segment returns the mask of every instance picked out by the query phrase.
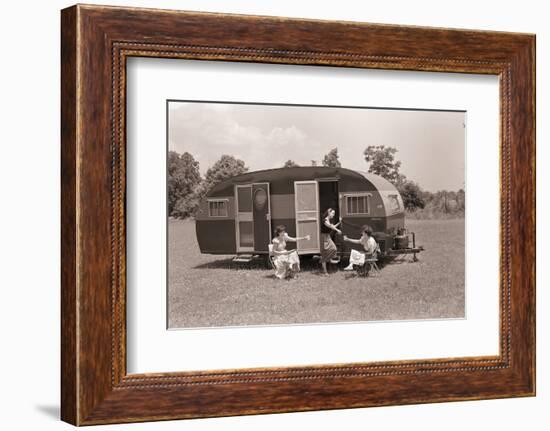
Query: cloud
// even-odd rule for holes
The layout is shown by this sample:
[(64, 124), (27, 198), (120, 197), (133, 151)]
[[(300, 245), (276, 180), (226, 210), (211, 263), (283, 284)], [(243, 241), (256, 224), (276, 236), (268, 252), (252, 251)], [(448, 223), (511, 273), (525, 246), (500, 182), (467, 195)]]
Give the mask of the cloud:
[[(205, 172), (222, 154), (228, 154), (242, 158), (251, 170), (265, 169), (280, 166), (294, 154), (309, 153), (320, 145), (314, 140), (310, 139), (306, 133), (295, 125), (277, 126), (266, 124), (261, 127), (242, 124), (236, 119), (233, 110), (219, 109), (203, 104), (182, 104), (170, 110), (169, 129), (169, 143), (170, 149), (181, 153), (186, 151), (192, 154), (200, 163), (201, 172)], [(296, 162), (310, 163), (308, 158)]]
[(465, 144), (464, 113), (454, 112), (419, 111), (345, 108), (319, 108), (291, 106), (180, 102), (172, 102), (169, 107), (169, 148), (180, 153), (187, 151), (198, 160), (202, 174), (225, 153), (242, 159), (251, 170), (256, 170), (282, 167), (285, 161), (290, 159), (303, 166), (310, 165), (312, 159), (319, 161), (333, 148), (337, 147), (342, 166), (359, 171), (368, 170), (362, 153), (368, 145), (384, 145), (398, 148), (397, 159), (402, 162), (401, 172), (427, 190), (456, 190), (464, 186), (465, 170)]

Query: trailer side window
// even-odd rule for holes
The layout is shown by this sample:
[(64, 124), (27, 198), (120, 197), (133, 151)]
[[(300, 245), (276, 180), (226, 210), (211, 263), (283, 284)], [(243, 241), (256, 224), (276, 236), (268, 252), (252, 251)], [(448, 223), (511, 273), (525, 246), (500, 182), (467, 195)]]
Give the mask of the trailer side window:
[(371, 195), (350, 195), (346, 197), (346, 210), (348, 215), (358, 215), (369, 214), (370, 210), (370, 206), (369, 197)]
[(209, 212), (209, 216), (212, 217), (227, 217), (228, 215), (228, 211), (227, 207), (228, 203), (227, 200), (209, 200), (208, 202)]

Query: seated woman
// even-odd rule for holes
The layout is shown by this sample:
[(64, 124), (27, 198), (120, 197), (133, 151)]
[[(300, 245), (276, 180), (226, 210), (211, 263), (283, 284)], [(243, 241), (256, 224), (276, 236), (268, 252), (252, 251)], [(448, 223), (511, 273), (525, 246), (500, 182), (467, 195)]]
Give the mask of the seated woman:
[(378, 245), (372, 235), (373, 232), (371, 227), (365, 224), (362, 228), (362, 234), (361, 238), (357, 239), (351, 239), (344, 235), (344, 241), (350, 242), (356, 244), (362, 245), (365, 251), (364, 253), (361, 252), (354, 249), (351, 250), (350, 257), (350, 261), (348, 266), (344, 270), (348, 271), (354, 269), (354, 265), (364, 265), (366, 258), (371, 258), (375, 257), (378, 250)]
[(286, 227), (284, 225), (276, 226), (275, 232), (275, 236), (272, 241), (274, 246), (273, 248), (275, 272), (275, 276), (280, 279), (289, 278), (294, 277), (296, 273), (300, 271), (300, 263), (298, 254), (296, 250), (286, 251), (286, 242), (290, 241), (292, 242), (296, 242), (300, 240), (309, 240), (311, 236), (300, 237), (294, 238), (289, 236), (286, 231)]

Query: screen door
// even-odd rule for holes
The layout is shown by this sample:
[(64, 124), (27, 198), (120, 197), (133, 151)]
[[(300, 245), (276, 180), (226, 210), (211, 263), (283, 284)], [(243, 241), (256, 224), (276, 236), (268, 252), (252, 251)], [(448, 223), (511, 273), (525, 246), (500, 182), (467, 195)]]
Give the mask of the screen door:
[(318, 185), (317, 181), (298, 181), (294, 182), (295, 196), (296, 222), (296, 236), (299, 237), (310, 235), (310, 240), (302, 240), (297, 242), (297, 249), (299, 254), (316, 253), (320, 253), (319, 242), (320, 227), (319, 224), (319, 206)]
[(245, 252), (254, 251), (254, 235), (253, 214), (252, 191), (252, 185), (237, 185), (235, 189), (236, 199), (236, 223), (237, 245), (237, 252)]

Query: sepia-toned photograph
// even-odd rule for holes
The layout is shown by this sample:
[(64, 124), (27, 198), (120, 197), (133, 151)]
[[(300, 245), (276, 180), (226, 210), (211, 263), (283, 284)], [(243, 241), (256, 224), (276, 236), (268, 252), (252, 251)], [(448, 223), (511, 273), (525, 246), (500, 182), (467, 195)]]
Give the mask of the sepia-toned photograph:
[(465, 318), (465, 216), (466, 202), (465, 157), (466, 111), (375, 107), (269, 104), (232, 102), (168, 100), (167, 105), (167, 225), (168, 270), (167, 319), (168, 329), (439, 319)]

